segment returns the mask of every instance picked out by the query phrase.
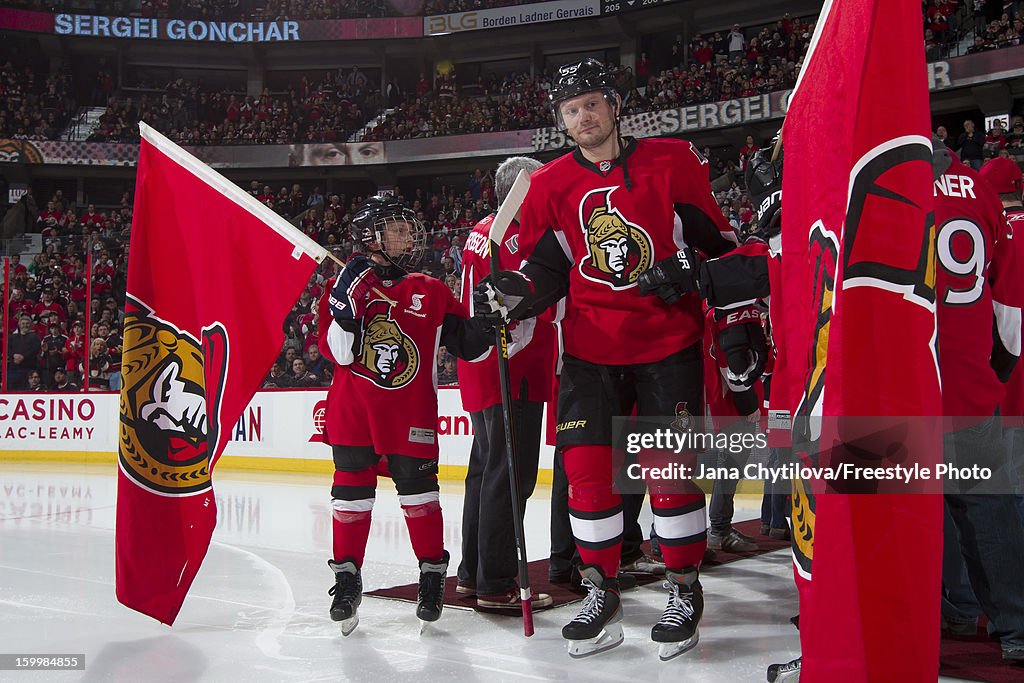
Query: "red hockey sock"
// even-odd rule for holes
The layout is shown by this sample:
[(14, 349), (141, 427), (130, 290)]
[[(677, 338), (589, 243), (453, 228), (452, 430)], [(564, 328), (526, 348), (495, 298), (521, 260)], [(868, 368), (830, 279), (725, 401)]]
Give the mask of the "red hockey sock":
[(654, 520), (654, 528), (657, 535), (663, 558), (667, 567), (678, 571), (687, 567), (700, 567), (707, 545), (705, 506), (705, 497), (703, 492), (681, 494), (656, 493), (653, 489), (650, 496)]
[(617, 576), (620, 561), (623, 527), (621, 497), (612, 490), (612, 450), (610, 446), (568, 446), (563, 453), (563, 461), (569, 484), (569, 512), (571, 526), (583, 564), (599, 566), (607, 578)]
[(406, 495), (399, 495), (399, 501), (402, 508), (414, 553), (418, 560), (440, 560), (444, 555), (443, 538), (443, 519), (437, 490), (425, 493)]
[(336, 471), (334, 475), (334, 486), (332, 490), (332, 500), (333, 516), (332, 523), (334, 560), (338, 562), (352, 559), (358, 567), (362, 567), (370, 528), (376, 481), (376, 475), (372, 467), (356, 472)]

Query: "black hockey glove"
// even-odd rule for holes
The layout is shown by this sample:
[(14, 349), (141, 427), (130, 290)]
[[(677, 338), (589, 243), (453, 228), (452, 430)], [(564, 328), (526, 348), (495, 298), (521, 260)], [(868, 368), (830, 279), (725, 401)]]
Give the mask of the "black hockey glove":
[(693, 250), (687, 247), (679, 250), (676, 254), (657, 263), (649, 269), (641, 273), (637, 281), (642, 295), (655, 294), (667, 304), (674, 304), (685, 294), (698, 291), (699, 287), (697, 275), (698, 271), (698, 265)]
[(771, 160), (772, 148), (767, 148), (758, 151), (748, 163), (745, 175), (745, 182), (752, 199), (752, 204), (756, 214), (756, 230), (749, 231), (766, 241), (778, 233), (781, 228), (782, 182), (783, 156), (781, 152), (776, 161)]
[(728, 367), (726, 377), (730, 390), (737, 393), (750, 389), (762, 375), (768, 355), (767, 345), (760, 319), (760, 310), (757, 306), (751, 305), (735, 309), (723, 310), (716, 310), (715, 317), (719, 327), (718, 344), (725, 357)]
[(330, 292), (328, 303), (331, 312), (336, 321), (341, 322), (361, 319), (373, 289), (381, 284), (379, 279), (373, 270), (371, 261), (365, 256), (361, 254), (355, 254), (349, 259)]
[(527, 306), (523, 302), (534, 293), (532, 282), (520, 271), (499, 271), (496, 275), (490, 274), (480, 281), (474, 291), (474, 317), (494, 320), (499, 319), (509, 322), (526, 317)]

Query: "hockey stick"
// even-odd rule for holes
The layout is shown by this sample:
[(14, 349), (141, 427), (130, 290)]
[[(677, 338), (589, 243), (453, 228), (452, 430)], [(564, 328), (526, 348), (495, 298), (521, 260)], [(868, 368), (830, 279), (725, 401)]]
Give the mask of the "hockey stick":
[[(506, 456), (508, 463), (514, 530), (518, 555), (518, 568), (523, 620), (524, 634), (528, 638), (534, 634), (531, 591), (528, 573), (528, 564), (520, 498), (518, 466), (514, 428), (508, 352), (509, 326), (502, 320), (496, 328), (496, 344), (505, 433)], [(491, 272), (495, 277), (500, 270), (500, 249), (509, 226), (521, 207), (530, 185), (529, 174), (525, 169), (520, 171), (511, 189), (499, 208), (490, 228), (489, 241)]]
[[(386, 302), (392, 307), (397, 306), (397, 302), (391, 299), (377, 288), (375, 287), (371, 287), (371, 291)], [(340, 259), (329, 252), (327, 252), (327, 257), (334, 261), (337, 264), (343, 267), (345, 266), (345, 262)]]

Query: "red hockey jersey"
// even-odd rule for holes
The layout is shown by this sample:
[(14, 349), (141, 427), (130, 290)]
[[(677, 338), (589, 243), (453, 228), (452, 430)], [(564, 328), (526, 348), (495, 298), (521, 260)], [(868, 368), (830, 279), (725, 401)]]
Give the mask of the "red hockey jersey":
[[(379, 455), (397, 454), (425, 458), (436, 458), (438, 454), (436, 429), (438, 412), (437, 389), (437, 351), (445, 314), (467, 317), (464, 309), (443, 282), (422, 274), (412, 274), (381, 290), (395, 305), (378, 296), (369, 303), (363, 319), (357, 349), (351, 350), (352, 338), (333, 320), (324, 295), (319, 304), (320, 352), (338, 365), (328, 394), (323, 439), (328, 444), (373, 447)], [(329, 293), (334, 280), (325, 289)]]
[[(555, 333), (550, 314), (546, 313), (536, 318), (516, 323), (519, 328), (515, 336), (516, 348), (510, 348), (509, 371), (513, 400), (519, 400), (524, 379), (527, 385), (527, 400), (537, 402), (549, 401), (554, 371)], [(482, 359), (475, 361), (458, 360), (458, 375), (463, 407), (467, 412), (476, 412), (501, 403), (496, 347), (491, 349)], [(471, 309), (474, 290), (478, 283), (491, 272), (489, 252), (489, 234), (494, 215), (479, 222), (467, 238), (463, 253), (462, 304)], [(499, 254), (500, 266), (503, 270), (515, 270), (520, 266), (522, 259), (518, 244), (520, 226), (514, 220), (506, 232)]]
[(943, 410), (945, 415), (963, 417), (990, 417), (1004, 396), (1005, 386), (998, 378), (991, 364), (993, 349), (993, 319), (1002, 345), (1012, 355), (1019, 356), (1022, 300), (1019, 273), (1014, 266), (1013, 236), (1005, 219), (998, 197), (978, 173), (955, 160), (947, 172), (934, 183), (937, 253), (937, 278), (936, 282), (938, 338)]
[[(1000, 406), (1000, 412), (1003, 417), (1004, 427), (1024, 427), (1024, 395), (1024, 368), (1022, 368), (1022, 360), (1017, 361), (1010, 379), (1006, 386), (1006, 395)], [(1016, 264), (1024, 266), (1024, 207), (1006, 210), (1006, 217), (1015, 238), (1007, 245), (1015, 251)], [(1019, 278), (1020, 274), (1016, 272), (1015, 276)]]
[(703, 319), (697, 295), (687, 295), (670, 307), (655, 295), (640, 295), (637, 280), (641, 273), (687, 245), (715, 257), (736, 246), (735, 234), (722, 215), (710, 189), (707, 162), (690, 142), (674, 139), (645, 139), (628, 143), (618, 159), (594, 164), (585, 159), (578, 149), (542, 167), (531, 176), (531, 187), (521, 211), (520, 245), (525, 257), (535, 264), (537, 244), (552, 232), (569, 264), (564, 332), (566, 353), (592, 363), (611, 365), (656, 362), (701, 340)]

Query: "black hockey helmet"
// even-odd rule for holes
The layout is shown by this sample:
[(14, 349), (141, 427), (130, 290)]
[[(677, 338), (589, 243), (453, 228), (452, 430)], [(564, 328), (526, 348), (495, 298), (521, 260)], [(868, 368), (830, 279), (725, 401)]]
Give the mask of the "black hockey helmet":
[(560, 113), (560, 104), (568, 99), (591, 92), (602, 92), (617, 116), (618, 94), (615, 83), (615, 79), (611, 71), (600, 62), (591, 57), (578, 62), (564, 65), (557, 70), (556, 78), (549, 91), (549, 103), (556, 126), (561, 130), (567, 129)]
[[(352, 215), (351, 233), (354, 240), (361, 241), (367, 249), (380, 253), (392, 263), (404, 269), (408, 269), (418, 264), (424, 254), (426, 243), (426, 234), (424, 226), (416, 217), (415, 212), (402, 201), (392, 195), (380, 194), (370, 197), (357, 207)], [(399, 234), (390, 234), (390, 228), (397, 228), (401, 225), (408, 226), (409, 239)]]

